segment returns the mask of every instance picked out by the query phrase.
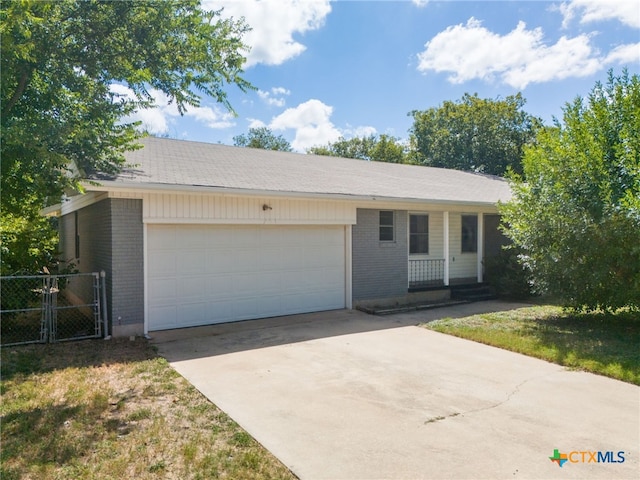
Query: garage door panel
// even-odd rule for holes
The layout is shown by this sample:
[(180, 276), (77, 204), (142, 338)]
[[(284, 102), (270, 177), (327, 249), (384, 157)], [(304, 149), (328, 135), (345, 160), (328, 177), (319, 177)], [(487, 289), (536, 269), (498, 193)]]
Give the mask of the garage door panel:
[(196, 226), (185, 226), (180, 229), (179, 236), (180, 234), (180, 242), (183, 248), (192, 249), (205, 249), (208, 245), (209, 239), (206, 231)]
[(283, 268), (293, 268), (302, 267), (306, 265), (307, 260), (308, 256), (315, 253), (306, 247), (296, 246), (289, 246), (286, 250), (286, 252), (283, 258)]
[(177, 307), (177, 316), (181, 319), (185, 326), (203, 325), (206, 321), (207, 314), (206, 316), (207, 302), (195, 302), (193, 303), (186, 303)]
[(259, 269), (263, 253), (255, 248), (242, 247), (235, 250), (233, 255), (234, 263), (232, 271), (239, 272), (252, 272)]
[(259, 234), (258, 227), (246, 226), (240, 226), (233, 229), (233, 246), (238, 247), (249, 247), (254, 248), (259, 245)]
[(252, 281), (256, 291), (260, 291), (262, 295), (276, 295), (282, 290), (282, 272), (262, 272), (253, 274)]
[(264, 228), (259, 230), (259, 240), (260, 244), (263, 248), (267, 248), (271, 247), (280, 248), (283, 244), (283, 239), (282, 230), (277, 228)]
[(289, 229), (286, 233), (286, 235), (283, 235), (282, 241), (284, 245), (304, 245), (309, 243), (309, 239), (314, 237), (312, 236), (307, 229)]
[(158, 250), (167, 249), (172, 250), (176, 248), (176, 230), (174, 226), (169, 226), (159, 225), (154, 227), (154, 235), (149, 235), (147, 242), (148, 248), (150, 252)]
[(283, 272), (282, 281), (282, 287), (283, 291), (291, 293), (298, 293), (304, 291), (308, 288), (309, 283), (314, 284), (308, 280), (308, 275), (303, 272), (296, 270), (297, 271)]
[(175, 328), (339, 308), (345, 307), (345, 269), (344, 226), (274, 226), (150, 225), (148, 231), (148, 330)]
[(233, 286), (233, 293), (240, 299), (253, 297), (257, 295), (266, 295), (277, 294), (281, 288), (282, 273), (260, 272), (253, 272), (251, 273), (233, 275), (231, 282)]
[(149, 317), (153, 319), (153, 325), (154, 329), (159, 330), (163, 329), (176, 328), (177, 306), (175, 305), (166, 305), (164, 306), (157, 305), (149, 307)]
[(334, 288), (338, 288), (342, 291), (344, 291), (343, 287), (344, 279), (337, 286), (335, 280), (338, 275), (344, 275), (344, 263), (338, 267), (334, 267), (328, 266), (322, 269), (319, 269), (317, 273), (319, 283), (324, 287)]
[(206, 298), (209, 290), (208, 285), (208, 278), (204, 276), (195, 276), (190, 278), (183, 278), (178, 284), (177, 289), (179, 297), (186, 298)]
[[(283, 290), (294, 293), (319, 293), (328, 288), (332, 288), (336, 283), (336, 275), (329, 277), (325, 276), (321, 271), (316, 271), (311, 269), (303, 272), (292, 272), (290, 275), (283, 277)], [(341, 281), (339, 284), (341, 289), (343, 284)]]
[(219, 300), (227, 298), (235, 293), (231, 274), (225, 275), (215, 275), (207, 276), (205, 280), (207, 285), (207, 289), (202, 296), (214, 300)]
[(177, 260), (175, 250), (158, 250), (149, 252), (150, 258), (153, 258), (153, 261), (149, 261), (148, 270), (150, 278), (166, 276), (175, 276), (177, 272)]
[(188, 275), (198, 275), (207, 273), (207, 265), (205, 261), (202, 260), (206, 258), (206, 250), (192, 250), (194, 251), (182, 252), (178, 255), (178, 265), (182, 273)]
[(331, 261), (328, 254), (328, 250), (323, 250), (325, 251), (318, 252), (314, 255), (308, 255), (305, 261), (305, 266), (308, 268), (314, 269), (318, 268), (322, 268), (326, 265), (328, 261)]
[(220, 300), (218, 301), (209, 301), (207, 304), (207, 320), (205, 324), (221, 323), (224, 322), (232, 321), (233, 317), (233, 301), (227, 300)]
[(279, 297), (269, 296), (256, 296), (245, 298), (233, 305), (235, 317), (239, 320), (246, 320), (256, 318), (272, 317), (278, 315), (282, 315), (282, 302)]
[(340, 267), (344, 267), (345, 263), (344, 256), (344, 244), (338, 245), (325, 247), (324, 251), (325, 253), (324, 257), (326, 261), (325, 265), (330, 266)]
[(256, 318), (260, 313), (263, 301), (260, 297), (246, 297), (234, 303), (233, 308), (234, 316), (239, 320), (243, 320), (252, 318)]
[(207, 245), (216, 245), (220, 248), (231, 248), (235, 246), (234, 232), (230, 230), (226, 229), (218, 228), (216, 229), (210, 228), (205, 229), (207, 241)]
[(178, 283), (175, 278), (159, 278), (150, 280), (150, 289), (158, 294), (158, 300), (157, 304), (163, 305), (170, 304), (168, 305), (175, 304), (177, 297), (177, 291)]
[(207, 273), (215, 274), (223, 272), (233, 272), (236, 261), (234, 250), (230, 248), (219, 248), (214, 251), (210, 250), (207, 251), (206, 256)]
[(256, 257), (256, 270), (280, 271), (282, 269), (284, 252), (281, 246), (274, 246), (261, 248)]
[[(344, 302), (341, 300), (338, 301), (332, 294), (312, 292), (314, 293), (301, 293), (294, 295), (288, 295), (285, 299), (285, 303), (289, 313), (298, 313), (301, 309), (309, 308), (313, 311), (317, 310), (336, 309), (344, 307)], [(341, 294), (340, 299), (344, 296)]]
[(339, 230), (323, 230), (320, 234), (322, 237), (322, 244), (330, 246), (343, 246), (344, 242), (343, 232)]

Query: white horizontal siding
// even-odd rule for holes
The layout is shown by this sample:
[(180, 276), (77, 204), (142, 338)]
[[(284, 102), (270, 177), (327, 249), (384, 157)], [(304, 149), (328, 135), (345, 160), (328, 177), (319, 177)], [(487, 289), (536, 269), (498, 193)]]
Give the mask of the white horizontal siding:
[(143, 194), (143, 219), (145, 223), (186, 223), (209, 224), (283, 224), (297, 225), (306, 224), (329, 225), (347, 225), (356, 223), (356, 208), (347, 202), (338, 201), (231, 196), (167, 194)]
[(433, 212), (429, 214), (429, 258), (438, 259), (444, 259), (444, 237), (443, 216), (443, 212)]

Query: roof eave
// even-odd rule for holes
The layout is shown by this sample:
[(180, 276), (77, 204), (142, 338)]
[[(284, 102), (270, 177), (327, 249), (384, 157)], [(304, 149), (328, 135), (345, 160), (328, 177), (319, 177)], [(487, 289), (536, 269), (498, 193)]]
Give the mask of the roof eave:
[(48, 217), (58, 217), (61, 215), (62, 203), (58, 203), (41, 209), (40, 208), (39, 213), (41, 216)]
[(113, 181), (100, 181), (99, 183), (93, 182), (81, 182), (86, 191), (109, 192), (163, 193), (174, 194), (178, 193), (189, 194), (209, 194), (239, 196), (247, 196), (318, 199), (342, 201), (381, 201), (395, 203), (410, 203), (421, 204), (425, 203), (447, 205), (485, 206), (494, 206), (499, 202), (485, 201), (471, 201), (402, 197), (397, 197), (335, 193), (307, 192), (280, 191), (272, 190), (205, 186), (149, 183), (128, 183)]

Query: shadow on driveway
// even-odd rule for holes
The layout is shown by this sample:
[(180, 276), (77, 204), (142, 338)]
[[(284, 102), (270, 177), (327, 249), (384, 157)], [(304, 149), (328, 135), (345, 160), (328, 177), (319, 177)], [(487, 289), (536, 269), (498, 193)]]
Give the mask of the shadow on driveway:
[[(639, 387), (589, 373), (570, 371), (555, 364), (414, 326), (443, 317), (460, 317), (490, 311), (517, 309), (521, 304), (491, 301), (380, 317), (344, 310), (158, 333), (154, 337), (160, 353), (182, 375), (302, 479), (503, 479), (510, 478), (581, 479), (638, 478)], [(573, 452), (610, 452), (609, 459), (625, 458), (623, 463), (568, 463), (561, 467), (549, 458), (556, 452), (567, 455)]]
[(416, 325), (444, 318), (460, 318), (477, 314), (512, 310), (531, 305), (527, 304), (495, 300), (473, 303), (381, 316), (369, 315), (356, 310), (337, 310), (252, 320), (198, 327), (151, 332), (151, 343), (157, 345), (167, 344), (179, 342), (181, 348), (172, 348), (172, 361), (188, 360), (202, 356), (220, 355), (317, 339)]

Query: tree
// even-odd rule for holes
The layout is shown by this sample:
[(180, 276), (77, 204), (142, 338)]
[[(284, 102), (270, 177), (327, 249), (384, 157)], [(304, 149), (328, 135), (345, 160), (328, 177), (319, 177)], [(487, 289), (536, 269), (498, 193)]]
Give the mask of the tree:
[[(139, 1), (133, 0), (109, 1), (85, 0), (26, 1), (2, 2), (0, 7), (2, 136), (1, 142), (2, 274), (24, 269), (38, 269), (55, 257), (55, 234), (49, 221), (39, 216), (41, 207), (58, 202), (66, 188), (78, 188), (77, 179), (98, 172), (112, 175), (123, 165), (123, 151), (135, 148), (136, 125), (120, 121), (135, 109), (152, 105), (152, 89), (163, 91), (182, 113), (190, 106), (198, 106), (201, 94), (208, 94), (231, 110), (224, 88), (233, 83), (243, 91), (254, 88), (241, 77), (245, 48), (241, 38), (247, 28), (242, 22), (220, 19), (220, 12), (202, 11), (198, 0)], [(113, 84), (127, 85), (134, 93), (135, 99), (122, 98), (113, 93)]]
[(526, 113), (523, 109), (525, 99), (519, 93), (503, 100), (481, 99), (476, 95), (465, 94), (458, 102), (446, 101), (441, 106), (423, 111), (413, 111), (408, 114), (413, 117), (414, 122), (410, 130), (410, 143), (412, 162), (419, 164), (504, 176), (509, 168), (520, 174), (523, 148), (534, 140), (536, 130), (541, 126), (541, 120)]
[(245, 147), (291, 152), (292, 148), (289, 142), (281, 135), (275, 135), (268, 127), (261, 127), (257, 128), (250, 128), (248, 134), (243, 134), (233, 137), (234, 145), (236, 146)]
[(373, 135), (366, 137), (356, 137), (349, 139), (342, 137), (337, 141), (332, 143), (330, 142), (325, 146), (318, 146), (310, 148), (307, 153), (318, 155), (334, 156), (348, 158), (353, 158), (372, 161), (377, 161), (393, 163), (405, 163), (406, 157), (405, 147), (401, 144), (397, 138), (384, 134), (379, 136)]
[(505, 232), (524, 252), (520, 260), (530, 268), (537, 288), (561, 296), (568, 306), (580, 309), (614, 309), (625, 306), (640, 309), (640, 78), (636, 75), (630, 77), (626, 71), (618, 78), (610, 72), (607, 84), (597, 83), (586, 100), (579, 97), (563, 108), (563, 123), (556, 121), (554, 126), (540, 131), (535, 144), (526, 149), (523, 163), (525, 180), (515, 175), (513, 183), (514, 198), (501, 208), (507, 227)]

